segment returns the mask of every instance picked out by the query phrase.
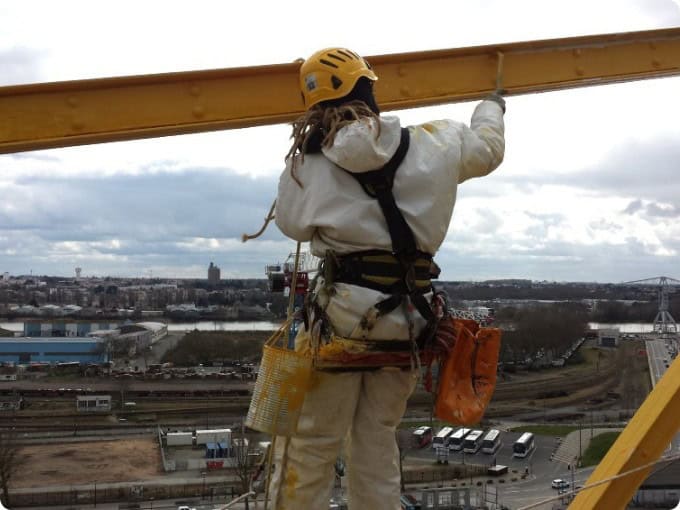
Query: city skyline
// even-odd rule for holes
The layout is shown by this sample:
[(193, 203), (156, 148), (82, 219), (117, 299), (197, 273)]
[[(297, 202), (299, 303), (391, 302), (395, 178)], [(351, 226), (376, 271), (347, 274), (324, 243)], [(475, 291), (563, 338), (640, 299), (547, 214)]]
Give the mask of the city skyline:
[[(680, 104), (677, 100), (680, 77), (507, 98), (505, 163), (489, 177), (461, 184), (451, 226), (437, 258), (445, 281), (477, 281), (501, 278), (525, 278), (533, 280), (619, 282), (666, 274), (674, 277), (680, 245), (680, 202), (674, 185), (680, 159)], [(86, 276), (205, 278), (207, 265), (212, 259), (222, 270), (222, 278), (265, 278), (264, 266), (283, 261), (296, 248), (272, 224), (262, 238), (242, 244), (241, 234), (258, 230), (276, 194), (277, 182), (289, 144), (290, 126), (277, 126), (0, 155), (0, 274), (72, 275), (76, 266)], [(344, 45), (369, 55), (680, 26), (680, 4), (672, 0), (650, 0), (547, 2), (531, 1), (435, 2), (415, 12), (386, 12), (379, 6), (349, 1), (331, 26), (316, 22), (317, 11), (274, 5), (268, 20), (263, 20), (256, 4), (230, 8), (217, 2), (197, 1), (189, 13), (180, 3), (92, 3), (75, 1), (54, 5), (44, 2), (11, 0), (0, 5), (0, 85), (290, 62), (323, 46)], [(475, 102), (396, 112), (407, 125), (448, 117), (468, 124)], [(369, 30), (349, 30), (358, 13), (374, 22)], [(162, 8), (164, 23), (155, 22)]]

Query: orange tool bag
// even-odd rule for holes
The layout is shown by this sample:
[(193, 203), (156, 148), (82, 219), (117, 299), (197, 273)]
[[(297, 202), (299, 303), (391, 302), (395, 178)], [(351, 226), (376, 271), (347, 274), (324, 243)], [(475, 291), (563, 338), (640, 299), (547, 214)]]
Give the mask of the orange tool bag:
[(496, 382), (498, 357), (500, 348), (501, 330), (497, 328), (482, 328), (475, 320), (459, 319), (447, 316), (440, 320), (435, 333), (436, 345), (448, 345), (448, 350), (439, 356), (440, 362), (434, 412), (437, 418), (452, 424), (469, 425), (479, 423), (492, 397)]

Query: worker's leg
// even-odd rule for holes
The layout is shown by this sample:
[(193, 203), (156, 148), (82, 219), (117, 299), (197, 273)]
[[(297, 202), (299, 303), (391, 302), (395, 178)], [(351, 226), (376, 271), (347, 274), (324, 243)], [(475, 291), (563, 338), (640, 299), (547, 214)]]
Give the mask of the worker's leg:
[(396, 427), (400, 422), (406, 407), (406, 402), (415, 387), (416, 379), (413, 372), (393, 369), (384, 369), (363, 374), (361, 390), (356, 412), (352, 425), (349, 448), (348, 476), (349, 492), (349, 509), (354, 510), (396, 510), (400, 508), (400, 477), (398, 452), (395, 436)]
[(340, 449), (354, 415), (361, 385), (362, 373), (330, 373), (316, 372), (313, 376), (313, 386), (306, 395), (298, 425), (298, 431), (295, 437), (290, 438), (284, 455), (285, 438), (277, 438), (277, 448), (274, 473), (270, 489), (270, 494), (276, 510), (327, 510), (334, 477), (334, 465)]

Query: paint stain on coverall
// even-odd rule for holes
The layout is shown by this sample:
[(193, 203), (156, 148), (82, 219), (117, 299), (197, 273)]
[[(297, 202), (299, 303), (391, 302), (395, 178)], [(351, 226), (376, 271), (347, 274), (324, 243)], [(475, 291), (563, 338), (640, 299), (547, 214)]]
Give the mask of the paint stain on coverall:
[(295, 499), (295, 490), (296, 484), (298, 480), (298, 476), (297, 471), (291, 467), (286, 469), (285, 478), (286, 482), (285, 483), (286, 499), (291, 500)]

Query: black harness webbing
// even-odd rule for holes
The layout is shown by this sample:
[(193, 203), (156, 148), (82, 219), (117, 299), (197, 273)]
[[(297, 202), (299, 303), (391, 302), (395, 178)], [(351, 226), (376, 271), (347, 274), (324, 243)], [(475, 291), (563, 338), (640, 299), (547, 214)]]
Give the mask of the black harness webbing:
[(407, 291), (402, 294), (396, 294), (376, 305), (381, 313), (387, 313), (397, 307), (401, 302), (404, 294), (408, 295), (411, 301), (423, 318), (430, 322), (434, 317), (431, 307), (425, 298), (421, 289), (416, 286), (416, 272), (415, 263), (419, 256), (414, 235), (397, 205), (392, 192), (393, 185), (396, 172), (408, 151), (410, 143), (410, 136), (407, 128), (401, 128), (400, 144), (392, 157), (382, 168), (358, 174), (345, 170), (356, 179), (368, 195), (377, 199), (386, 221), (392, 244), (392, 253), (401, 266), (401, 279)]

